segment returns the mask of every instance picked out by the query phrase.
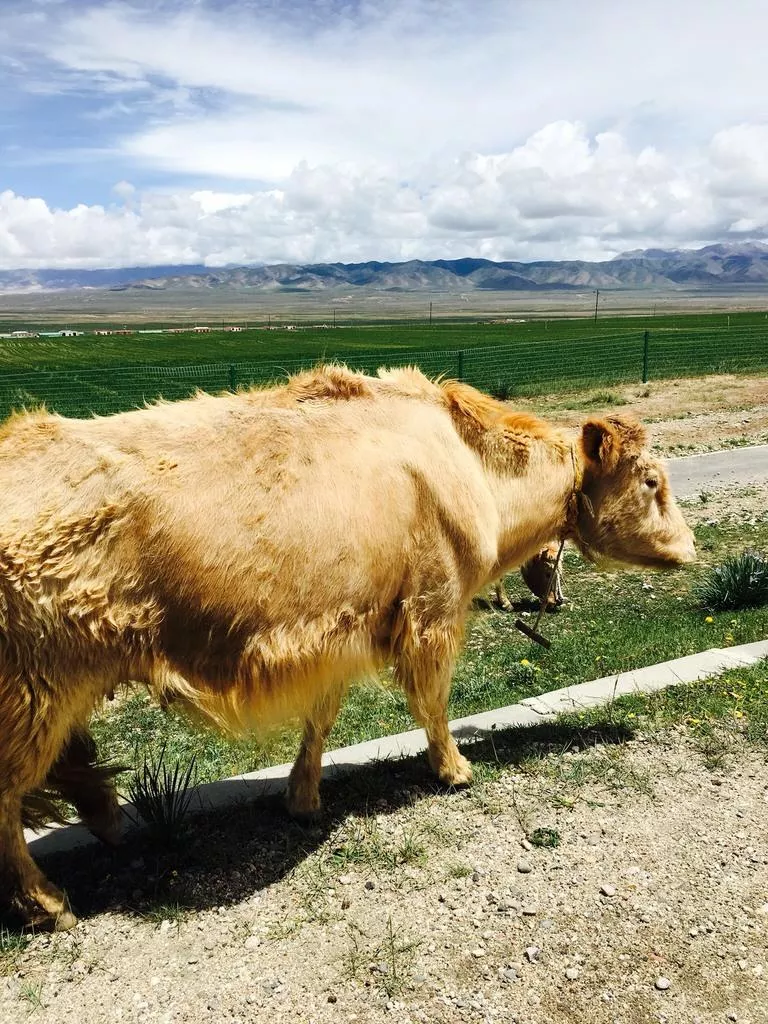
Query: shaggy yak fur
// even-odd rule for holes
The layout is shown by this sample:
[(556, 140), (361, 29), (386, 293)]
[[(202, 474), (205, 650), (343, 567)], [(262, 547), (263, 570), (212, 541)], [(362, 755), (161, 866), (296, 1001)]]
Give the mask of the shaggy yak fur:
[(318, 812), (321, 751), (349, 682), (391, 664), (417, 721), (426, 729), (430, 764), (444, 784), (467, 784), (472, 772), (448, 730), (446, 710), (452, 671), (471, 597), (511, 567), (523, 565), (553, 539), (568, 536), (585, 554), (656, 566), (676, 565), (694, 558), (693, 538), (671, 495), (663, 467), (647, 453), (643, 427), (620, 416), (587, 422), (573, 443), (536, 417), (517, 413), (462, 383), (430, 381), (415, 369), (381, 371), (375, 379), (334, 366), (295, 376), (279, 387), (159, 405), (106, 418), (70, 420), (41, 411), (14, 415), (0, 429), (0, 900), (30, 924), (69, 928), (75, 920), (63, 896), (36, 866), (23, 839), (22, 816), (32, 820), (41, 792), (55, 790), (71, 801), (95, 834), (114, 840), (119, 819), (113, 781), (97, 768), (87, 722), (95, 707), (128, 680), (145, 683), (161, 702), (172, 700), (219, 727), (239, 731), (298, 717), (306, 727), (287, 793), (290, 810), (299, 816)]

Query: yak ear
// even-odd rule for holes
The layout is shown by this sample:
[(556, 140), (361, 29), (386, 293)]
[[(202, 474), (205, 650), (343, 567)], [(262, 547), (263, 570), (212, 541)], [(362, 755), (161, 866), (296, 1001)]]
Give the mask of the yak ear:
[(581, 445), (584, 456), (589, 462), (599, 465), (604, 472), (609, 472), (614, 469), (618, 461), (621, 443), (619, 434), (615, 427), (610, 422), (603, 420), (589, 420), (582, 426)]
[(605, 418), (620, 439), (622, 451), (626, 454), (639, 454), (647, 446), (648, 440), (646, 428), (631, 414), (617, 413)]

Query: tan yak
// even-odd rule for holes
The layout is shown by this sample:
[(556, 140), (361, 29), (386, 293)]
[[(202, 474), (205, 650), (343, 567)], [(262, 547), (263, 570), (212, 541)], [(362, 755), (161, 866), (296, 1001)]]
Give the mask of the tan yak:
[(465, 784), (472, 773), (448, 729), (447, 706), (452, 673), (471, 597), (507, 570), (531, 559), (551, 538), (568, 537), (583, 553), (648, 566), (674, 566), (694, 558), (694, 539), (674, 501), (663, 466), (647, 452), (644, 428), (620, 416), (588, 421), (573, 442), (534, 416), (517, 413), (462, 383), (430, 381), (415, 369), (381, 371), (376, 378), (329, 366), (296, 376), (280, 387), (188, 400), (92, 420), (70, 420), (43, 412), (13, 415), (0, 429), (0, 898), (29, 924), (67, 928), (76, 921), (62, 894), (37, 868), (24, 842), (22, 822), (42, 787), (56, 787), (72, 801), (95, 834), (113, 839), (118, 815), (114, 787), (94, 766), (88, 724), (93, 708), (128, 680), (145, 683), (162, 701), (174, 699), (221, 728), (247, 731), (294, 717), (304, 721), (304, 735), (290, 779), (287, 805), (297, 816), (318, 812), (322, 749), (350, 681), (391, 665), (416, 719), (427, 731), (429, 763), (445, 785)]

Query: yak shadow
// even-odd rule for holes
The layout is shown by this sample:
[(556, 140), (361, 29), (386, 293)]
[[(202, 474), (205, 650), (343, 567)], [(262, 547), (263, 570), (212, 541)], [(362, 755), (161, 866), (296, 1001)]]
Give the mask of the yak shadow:
[[(129, 832), (122, 844), (114, 849), (92, 845), (39, 857), (48, 876), (66, 891), (75, 912), (83, 919), (108, 911), (157, 920), (183, 910), (202, 910), (239, 903), (285, 877), (315, 851), (350, 817), (393, 813), (441, 790), (422, 756), (345, 767), (341, 756), (338, 773), (323, 783), (324, 813), (315, 825), (304, 827), (289, 818), (278, 795), (263, 797), (225, 809), (209, 810), (191, 818), (173, 846), (159, 846), (145, 830)], [(607, 721), (601, 725), (587, 727), (553, 721), (525, 727), (496, 730), (474, 730), (459, 739), (465, 752), (476, 765), (513, 766), (562, 752), (577, 743), (581, 749), (594, 744), (623, 743), (634, 735), (629, 727)]]

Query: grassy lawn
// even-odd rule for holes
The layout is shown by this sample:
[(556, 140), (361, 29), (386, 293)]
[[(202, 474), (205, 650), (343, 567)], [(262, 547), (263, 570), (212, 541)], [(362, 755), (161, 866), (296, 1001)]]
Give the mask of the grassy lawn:
[[(768, 607), (718, 614), (697, 607), (691, 591), (709, 564), (720, 562), (727, 554), (747, 548), (768, 549), (768, 512), (749, 523), (702, 525), (696, 529), (702, 564), (663, 575), (650, 572), (599, 573), (570, 551), (566, 557), (566, 592), (572, 603), (560, 614), (547, 616), (542, 626), (553, 643), (549, 652), (531, 644), (515, 629), (512, 616), (496, 611), (475, 612), (470, 623), (465, 649), (456, 669), (450, 707), (451, 718), (514, 703), (522, 698), (602, 676), (717, 647), (762, 640), (768, 635)], [(290, 727), (266, 738), (233, 741), (191, 728), (180, 715), (159, 711), (143, 692), (137, 690), (96, 718), (95, 731), (103, 753), (133, 767), (166, 743), (168, 760), (196, 758), (197, 780), (207, 781), (293, 759), (299, 739), (296, 730)], [(329, 749), (414, 727), (402, 694), (389, 686), (386, 676), (376, 682), (352, 689), (329, 741)], [(523, 596), (523, 587), (515, 575), (508, 579), (510, 594)], [(756, 693), (765, 677), (755, 669)]]

